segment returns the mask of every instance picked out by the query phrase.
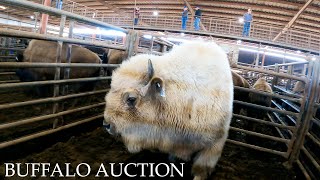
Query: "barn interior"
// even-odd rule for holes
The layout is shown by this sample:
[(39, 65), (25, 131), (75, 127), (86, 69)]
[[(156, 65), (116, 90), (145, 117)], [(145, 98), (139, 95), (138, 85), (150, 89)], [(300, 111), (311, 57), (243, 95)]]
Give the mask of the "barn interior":
[[(63, 164), (69, 162), (73, 167), (82, 162), (90, 164), (92, 169), (98, 169), (101, 163), (128, 163), (137, 162), (160, 163), (170, 163), (166, 154), (147, 150), (136, 154), (130, 154), (122, 143), (109, 135), (102, 126), (106, 94), (109, 90), (113, 71), (124, 61), (134, 55), (143, 53), (161, 56), (180, 44), (197, 40), (214, 42), (221, 46), (227, 54), (232, 71), (248, 82), (248, 86), (234, 83), (233, 115), (228, 138), (222, 155), (210, 179), (319, 179), (320, 175), (320, 90), (319, 84), (320, 66), (320, 0), (279, 0), (275, 1), (249, 0), (154, 0), (150, 1), (140, 0), (131, 1), (127, 0), (64, 0), (60, 5), (58, 0), (0, 0), (0, 172), (0, 176), (5, 177), (5, 168), (3, 164), (7, 162), (19, 163), (42, 162)], [(54, 53), (49, 55), (53, 61), (44, 60), (31, 62), (21, 62), (19, 55), (30, 45), (30, 41), (35, 39), (56, 43)], [(80, 46), (86, 48), (98, 55), (103, 63), (81, 62), (71, 62), (74, 47)], [(253, 19), (249, 36), (243, 37), (243, 16), (249, 7), (253, 10)], [(194, 8), (200, 6), (202, 13), (199, 31), (194, 30)], [(35, 72), (40, 69), (47, 72), (30, 79), (19, 77), (19, 73), (31, 70)], [(184, 6), (188, 7), (189, 13), (186, 29), (181, 30), (181, 16)], [(255, 89), (255, 84), (259, 78), (265, 79), (271, 91)], [(192, 179), (191, 164), (187, 162), (183, 179)], [(79, 77), (81, 68), (85, 70), (97, 70), (98, 74)], [(139, 23), (134, 24), (134, 7), (140, 7)], [(112, 51), (116, 49), (120, 58), (111, 63)], [(48, 46), (37, 51), (49, 53)], [(86, 179), (95, 179), (94, 174), (90, 174)], [(252, 101), (253, 96), (261, 101)], [(130, 179), (126, 175), (119, 179)], [(22, 170), (26, 172), (25, 165)]]

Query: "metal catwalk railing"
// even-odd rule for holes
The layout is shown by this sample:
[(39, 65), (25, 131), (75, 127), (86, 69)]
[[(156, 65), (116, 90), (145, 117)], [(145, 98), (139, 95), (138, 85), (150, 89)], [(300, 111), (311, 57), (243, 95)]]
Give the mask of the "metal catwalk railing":
[[(87, 17), (92, 18), (115, 25), (122, 26), (133, 26), (133, 21), (132, 14), (130, 14), (126, 17), (116, 15), (111, 17), (98, 10), (89, 7), (69, 0), (67, 0), (63, 6), (63, 10), (67, 11)], [(312, 31), (308, 31), (300, 29), (291, 28), (276, 41), (277, 43), (281, 43), (285, 45), (291, 45), (300, 48), (306, 48), (320, 52), (320, 31), (316, 32)], [(242, 29), (243, 25), (236, 19), (225, 18), (217, 17), (204, 17), (200, 19), (208, 32), (224, 35), (229, 35), (237, 37), (242, 37)], [(250, 38), (259, 40), (263, 40), (272, 42), (273, 38), (280, 32), (281, 32), (284, 26), (278, 26), (271, 24), (261, 23), (257, 21), (253, 21), (252, 26), (251, 24)], [(181, 16), (151, 16), (142, 15), (139, 19), (149, 26), (154, 27), (168, 29), (181, 29)], [(187, 22), (187, 30), (193, 30), (193, 22), (191, 22), (191, 18), (190, 16)], [(142, 27), (139, 24), (138, 27)]]

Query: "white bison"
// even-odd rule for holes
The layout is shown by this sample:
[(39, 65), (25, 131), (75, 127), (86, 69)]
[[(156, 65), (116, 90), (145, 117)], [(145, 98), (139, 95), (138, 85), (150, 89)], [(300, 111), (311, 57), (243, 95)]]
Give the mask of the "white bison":
[(205, 179), (212, 171), (221, 155), (228, 133), (232, 114), (233, 86), (231, 71), (227, 57), (223, 50), (216, 43), (194, 42), (175, 47), (172, 51), (162, 56), (144, 55), (138, 55), (124, 62), (113, 74), (110, 92), (106, 96), (106, 107), (104, 115), (105, 119), (104, 124), (110, 134), (121, 136), (124, 143), (129, 151), (133, 153), (146, 149), (157, 149), (163, 152), (168, 153), (184, 160), (189, 160), (194, 155), (192, 171), (195, 179)]

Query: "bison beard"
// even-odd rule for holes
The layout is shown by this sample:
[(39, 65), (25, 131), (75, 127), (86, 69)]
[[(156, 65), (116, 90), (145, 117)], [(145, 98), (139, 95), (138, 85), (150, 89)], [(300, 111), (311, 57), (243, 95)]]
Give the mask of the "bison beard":
[(221, 48), (214, 43), (194, 42), (174, 47), (172, 51), (162, 56), (144, 55), (138, 55), (122, 63), (120, 67), (114, 71), (110, 90), (106, 97), (106, 107), (104, 115), (105, 119), (104, 124), (110, 134), (121, 137), (128, 150), (132, 152), (138, 152), (144, 149), (157, 149), (186, 161), (193, 160), (192, 171), (196, 179), (206, 179), (213, 170), (220, 156), (227, 137), (232, 114), (233, 86), (231, 72), (227, 56)]

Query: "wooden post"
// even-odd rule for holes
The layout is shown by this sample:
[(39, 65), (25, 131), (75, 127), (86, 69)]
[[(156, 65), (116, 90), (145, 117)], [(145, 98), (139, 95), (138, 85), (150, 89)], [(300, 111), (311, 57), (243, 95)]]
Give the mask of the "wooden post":
[(129, 30), (129, 33), (127, 35), (125, 45), (126, 46), (127, 58), (129, 58), (134, 55), (137, 51), (137, 45), (139, 41), (139, 34), (138, 32), (133, 30)]
[[(40, 29), (40, 34), (46, 34), (46, 29), (48, 21), (49, 15), (47, 14), (42, 14)], [(51, 0), (45, 0), (43, 5), (47, 6), (51, 6)]]

